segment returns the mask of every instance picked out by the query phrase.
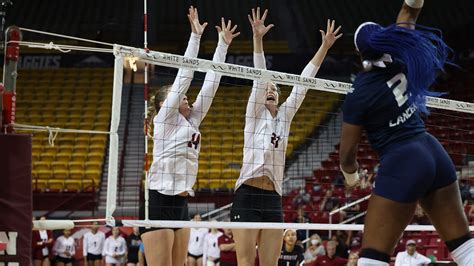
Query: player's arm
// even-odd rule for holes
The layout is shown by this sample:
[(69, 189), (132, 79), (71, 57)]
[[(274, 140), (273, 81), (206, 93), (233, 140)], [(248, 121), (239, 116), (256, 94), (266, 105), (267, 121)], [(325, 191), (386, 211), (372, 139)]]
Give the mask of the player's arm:
[(358, 164), (356, 159), (358, 148), (362, 133), (362, 126), (350, 124), (343, 121), (342, 128), (339, 156), (340, 160), (340, 166), (346, 180), (349, 186), (355, 185), (359, 179), (358, 174)]
[[(193, 110), (191, 114), (191, 119), (193, 119), (196, 125), (200, 124), (206, 115), (211, 105), (216, 92), (217, 92), (222, 74), (209, 70), (206, 74), (204, 82), (199, 94), (198, 95), (196, 101), (193, 105)], [(216, 26), (218, 34), (218, 44), (215, 52), (213, 58), (213, 62), (221, 63), (225, 62), (227, 51), (233, 39), (239, 35), (240, 35), (240, 32), (236, 32), (237, 25), (232, 26), (231, 20), (230, 19), (226, 25), (224, 18), (221, 18), (221, 26)]]
[(398, 15), (396, 23), (405, 23), (400, 25), (400, 26), (408, 28), (413, 29), (415, 28), (415, 24), (419, 15), (421, 11), (421, 9), (424, 3), (424, 0), (405, 0)]
[(127, 250), (127, 245), (125, 239), (122, 238), (121, 241), (121, 249), (120, 247), (119, 252), (115, 253), (120, 256), (121, 256), (126, 254)]
[[(326, 32), (320, 30), (321, 35), (322, 39), (322, 44), (309, 63), (302, 72), (301, 76), (306, 77), (315, 77), (328, 51), (332, 46), (336, 40), (342, 37), (342, 33), (337, 35), (342, 27), (340, 26), (335, 30), (335, 22), (333, 19), (332, 23), (328, 18), (327, 23), (327, 28)], [(286, 113), (289, 120), (291, 120), (301, 105), (304, 99), (307, 92), (307, 88), (298, 85), (293, 87), (292, 91), (286, 102), (282, 104), (282, 109), (286, 110)]]
[[(189, 88), (193, 77), (194, 71), (187, 69), (179, 69), (177, 75), (169, 92), (163, 104), (158, 113), (159, 120), (162, 121), (167, 118), (171, 117), (178, 113), (181, 96), (185, 94)], [(192, 32), (184, 55), (185, 57), (196, 58), (199, 50), (201, 36), (204, 30), (207, 25), (207, 22), (201, 24), (199, 21), (199, 17), (197, 9), (191, 6), (189, 9), (188, 17), (190, 24)]]
[[(274, 25), (272, 24), (265, 26), (264, 24), (269, 10), (265, 10), (262, 16), (260, 16), (260, 9), (258, 6), (257, 9), (252, 9), (252, 15), (248, 15), (248, 19), (251, 25), (253, 34), (253, 42), (254, 52), (253, 50), (254, 67), (261, 69), (266, 69), (266, 63), (264, 55), (263, 44), (263, 38), (265, 35)], [(247, 107), (247, 117), (254, 117), (257, 112), (259, 108), (263, 107), (266, 101), (265, 97), (266, 93), (267, 82), (258, 81), (254, 81), (253, 84), (251, 95), (250, 95)]]
[(88, 244), (88, 240), (87, 238), (88, 234), (86, 234), (83, 239), (83, 257), (86, 258), (87, 256)]

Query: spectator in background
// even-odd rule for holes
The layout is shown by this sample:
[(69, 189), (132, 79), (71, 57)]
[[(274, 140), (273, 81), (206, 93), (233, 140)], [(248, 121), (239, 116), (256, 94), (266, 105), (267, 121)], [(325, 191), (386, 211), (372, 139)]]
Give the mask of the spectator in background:
[(347, 259), (349, 255), (349, 249), (350, 241), (348, 235), (346, 231), (337, 231), (335, 235), (333, 235), (331, 239), (336, 242), (336, 256), (338, 256)]
[(304, 252), (303, 248), (296, 244), (296, 230), (292, 229), (286, 229), (284, 232), (283, 243), (281, 253), (278, 262), (278, 266), (299, 266), (304, 260), (303, 252)]
[(297, 210), (297, 216), (294, 221), (294, 223), (308, 223), (309, 221), (309, 219), (306, 214), (302, 206), (299, 206)]
[(321, 237), (317, 234), (313, 234), (310, 238), (309, 244), (304, 254), (305, 262), (306, 263), (311, 263), (315, 261), (319, 256), (322, 256), (326, 254), (322, 241)]
[(459, 185), (460, 189), (461, 197), (463, 201), (468, 200), (470, 200), (472, 196), (470, 190), (470, 183), (465, 179), (460, 179)]
[(220, 264), (219, 263), (220, 255), (221, 251), (219, 247), (218, 240), (223, 234), (218, 230), (212, 227), (211, 231), (204, 236), (203, 257), (203, 261), (202, 265), (212, 266), (216, 266)]
[(349, 258), (348, 261), (347, 266), (357, 266), (358, 259), (359, 257), (357, 252), (352, 252), (349, 254)]
[(105, 233), (98, 231), (98, 223), (94, 221), (91, 227), (91, 231), (86, 233), (83, 238), (83, 246), (84, 266), (102, 266), (102, 253), (104, 245), (105, 239)]
[(75, 253), (75, 242), (73, 238), (71, 236), (71, 230), (69, 229), (64, 229), (63, 234), (63, 235), (57, 238), (54, 245), (53, 250), (53, 254), (57, 255), (56, 260), (56, 265), (59, 266), (72, 266), (73, 258), (73, 257)]
[(411, 224), (424, 225), (426, 225), (431, 224), (431, 223), (429, 219), (424, 213), (422, 208), (418, 205), (417, 206), (414, 213)]
[[(204, 239), (205, 235), (210, 231), (206, 228), (191, 228), (189, 240), (188, 245), (187, 266), (199, 266), (203, 265), (203, 259)], [(199, 213), (197, 213), (192, 220), (195, 221), (203, 221)]]
[(311, 195), (309, 193), (308, 194), (304, 188), (301, 188), (300, 191), (299, 195), (296, 196), (293, 200), (293, 206), (298, 206), (302, 205), (307, 204), (310, 202)]
[(320, 209), (327, 212), (331, 211), (339, 207), (339, 201), (337, 198), (333, 197), (333, 193), (332, 189), (328, 189), (322, 201), (321, 202)]
[(326, 246), (326, 251), (327, 255), (325, 255), (318, 257), (314, 263), (309, 265), (316, 266), (345, 266), (348, 260), (337, 256), (336, 255), (335, 256), (337, 243), (336, 242), (331, 240), (330, 242), (329, 240)]
[(127, 266), (136, 266), (139, 262), (138, 254), (139, 250), (139, 248), (142, 242), (140, 236), (138, 227), (133, 227), (133, 233), (128, 236), (126, 240), (128, 253), (127, 254)]
[(105, 242), (104, 247), (103, 254), (105, 257), (106, 266), (123, 266), (125, 259), (125, 254), (127, 251), (127, 247), (125, 239), (121, 235), (120, 237), (120, 232), (118, 227), (114, 227), (112, 230), (112, 235), (107, 238)]
[[(47, 230), (33, 230), (32, 235), (32, 247), (33, 249), (32, 253), (34, 262), (34, 266), (50, 266), (50, 258), (52, 254), (52, 250), (54, 239), (51, 231)], [(44, 220), (47, 218), (43, 216), (39, 220)]]
[(224, 229), (224, 234), (218, 238), (218, 246), (220, 250), (220, 266), (237, 266), (237, 259), (234, 238), (233, 240), (233, 235), (231, 229)]
[(362, 243), (363, 232), (362, 231), (358, 231), (355, 235), (353, 231), (349, 231), (349, 236), (348, 234), (349, 242), (349, 249), (352, 251), (357, 251), (361, 249)]
[(428, 258), (420, 254), (416, 251), (416, 241), (414, 240), (408, 240), (406, 244), (406, 251), (400, 252), (397, 254), (395, 262), (395, 266), (419, 266), (427, 264), (431, 262), (432, 261)]
[(146, 260), (145, 254), (143, 253), (145, 253), (144, 244), (145, 243), (141, 242), (138, 253), (139, 262), (139, 266), (145, 266), (147, 265)]

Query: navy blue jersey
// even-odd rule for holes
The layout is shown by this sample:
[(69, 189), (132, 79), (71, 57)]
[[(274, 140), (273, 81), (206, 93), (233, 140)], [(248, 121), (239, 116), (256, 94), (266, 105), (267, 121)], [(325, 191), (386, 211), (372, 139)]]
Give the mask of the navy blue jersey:
[(409, 138), (426, 131), (419, 112), (415, 106), (409, 104), (408, 98), (406, 77), (404, 73), (404, 69), (401, 64), (395, 62), (390, 64), (385, 68), (374, 67), (371, 71), (359, 73), (353, 84), (352, 89), (347, 95), (343, 107), (343, 119), (346, 123), (363, 126), (367, 132), (369, 142), (374, 150), (380, 152), (390, 144)]

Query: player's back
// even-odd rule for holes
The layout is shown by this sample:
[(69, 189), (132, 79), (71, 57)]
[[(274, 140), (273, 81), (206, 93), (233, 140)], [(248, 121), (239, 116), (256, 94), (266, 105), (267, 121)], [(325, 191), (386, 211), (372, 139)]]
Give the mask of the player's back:
[(343, 106), (344, 122), (363, 126), (367, 132), (368, 138), (372, 146), (376, 151), (381, 152), (391, 144), (408, 139), (426, 131), (418, 110), (415, 105), (409, 104), (407, 88), (407, 81), (404, 72), (404, 67), (396, 61), (389, 64), (385, 68), (375, 67), (369, 71), (360, 73), (356, 78), (353, 84), (352, 90), (347, 96)]

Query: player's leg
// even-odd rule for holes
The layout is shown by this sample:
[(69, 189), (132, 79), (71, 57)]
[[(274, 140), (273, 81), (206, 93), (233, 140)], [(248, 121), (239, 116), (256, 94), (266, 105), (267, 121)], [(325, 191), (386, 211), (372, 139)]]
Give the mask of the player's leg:
[(197, 265), (196, 263), (196, 266), (201, 266), (203, 262), (203, 260), (202, 262), (203, 258), (201, 255), (196, 261)]
[(172, 249), (174, 242), (174, 231), (171, 229), (161, 229), (159, 230), (149, 231), (142, 234), (142, 239), (144, 243), (145, 252), (145, 256), (146, 260), (149, 265), (172, 265)]
[(190, 229), (188, 228), (185, 228), (174, 231), (174, 242), (172, 250), (172, 255), (173, 261), (172, 259), (173, 266), (180, 266), (184, 265), (187, 256), (188, 244), (190, 233)]
[(187, 266), (197, 266), (196, 262), (197, 263), (196, 259), (192, 256), (189, 256), (188, 254), (187, 259)]
[(386, 151), (381, 157), (381, 162), (378, 174), (375, 181), (375, 187), (369, 202), (368, 212), (365, 221), (363, 242), (358, 265), (388, 265), (392, 253), (407, 224), (411, 221), (416, 207), (418, 198), (425, 194), (434, 178), (434, 159), (426, 154), (427, 153), (421, 141), (427, 137), (421, 134), (417, 139), (413, 139), (402, 143), (398, 143)]
[(454, 165), (446, 152), (440, 143), (433, 137), (431, 137), (428, 144), (430, 145), (431, 153), (436, 155), (437, 175), (434, 184), (434, 189), (430, 192), (420, 199), (420, 204), (428, 216), (442, 238), (446, 243), (455, 260), (461, 265), (474, 265), (474, 241), (469, 231), (467, 219), (465, 215), (462, 203)]
[(282, 243), (283, 239), (283, 230), (279, 229), (263, 229), (261, 232), (259, 242), (258, 241), (259, 261), (260, 265), (277, 265), (279, 256), (281, 252)]
[[(401, 203), (373, 194), (372, 195), (369, 201), (369, 203), (367, 214), (365, 220), (363, 241), (360, 256), (362, 260), (358, 265), (373, 265), (364, 261), (368, 259), (387, 263), (384, 265), (389, 265), (390, 257), (398, 241), (406, 226), (411, 220), (417, 204), (416, 202), (410, 203)], [(377, 264), (381, 265), (385, 264)]]
[(257, 238), (261, 230), (259, 229), (233, 229), (232, 231), (236, 249), (236, 253), (239, 266), (253, 266), (255, 261), (256, 253), (256, 248)]

